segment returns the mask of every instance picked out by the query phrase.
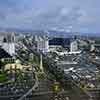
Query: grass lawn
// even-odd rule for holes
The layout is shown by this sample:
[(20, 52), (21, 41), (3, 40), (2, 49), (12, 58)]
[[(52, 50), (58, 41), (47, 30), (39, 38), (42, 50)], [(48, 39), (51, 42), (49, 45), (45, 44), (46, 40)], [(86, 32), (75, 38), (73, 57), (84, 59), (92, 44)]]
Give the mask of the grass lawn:
[(6, 75), (5, 73), (0, 73), (0, 83), (5, 82), (7, 80)]

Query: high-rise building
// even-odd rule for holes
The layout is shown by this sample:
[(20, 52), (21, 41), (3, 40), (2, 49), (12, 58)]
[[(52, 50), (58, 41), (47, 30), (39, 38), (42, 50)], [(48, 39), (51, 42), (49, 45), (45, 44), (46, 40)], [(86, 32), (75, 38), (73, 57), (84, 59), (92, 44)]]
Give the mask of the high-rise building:
[(44, 53), (49, 51), (49, 43), (47, 37), (43, 36), (45, 37), (37, 36), (35, 37), (36, 39), (35, 38), (37, 46), (37, 52), (39, 50), (43, 52), (44, 52)]
[(74, 52), (78, 51), (78, 44), (76, 40), (74, 41), (72, 41), (70, 45), (70, 52)]
[(49, 45), (58, 45), (64, 47), (69, 47), (70, 43), (70, 38), (66, 38), (60, 37), (62, 38), (58, 37), (55, 37), (49, 40)]
[(5, 34), (1, 33), (0, 34), (1, 38), (0, 36), (0, 44), (3, 49), (12, 56), (15, 54), (15, 37), (14, 33), (3, 33)]

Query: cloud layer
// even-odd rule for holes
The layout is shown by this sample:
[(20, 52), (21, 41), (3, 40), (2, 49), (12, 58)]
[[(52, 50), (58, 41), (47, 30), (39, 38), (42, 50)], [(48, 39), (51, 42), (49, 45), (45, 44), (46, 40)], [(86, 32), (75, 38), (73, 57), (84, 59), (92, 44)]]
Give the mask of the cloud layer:
[(100, 24), (100, 7), (99, 5), (100, 1), (98, 0), (0, 0), (0, 27), (15, 28), (26, 29), (60, 29), (68, 31), (68, 30), (86, 32), (100, 32), (99, 28)]

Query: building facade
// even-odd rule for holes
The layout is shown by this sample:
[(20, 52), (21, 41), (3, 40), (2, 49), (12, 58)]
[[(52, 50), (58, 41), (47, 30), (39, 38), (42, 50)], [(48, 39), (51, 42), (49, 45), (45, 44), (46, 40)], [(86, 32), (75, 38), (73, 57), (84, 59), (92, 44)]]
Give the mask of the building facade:
[(15, 34), (13, 33), (0, 33), (0, 46), (8, 53), (12, 56), (15, 54)]
[(49, 42), (47, 38), (46, 37), (42, 37), (38, 36), (37, 38), (37, 35), (35, 41), (36, 39), (36, 44), (37, 48), (36, 46), (38, 52), (39, 50), (43, 52), (44, 52), (44, 53), (49, 51)]
[(78, 44), (76, 40), (74, 41), (72, 41), (70, 45), (70, 52), (74, 52), (78, 51)]

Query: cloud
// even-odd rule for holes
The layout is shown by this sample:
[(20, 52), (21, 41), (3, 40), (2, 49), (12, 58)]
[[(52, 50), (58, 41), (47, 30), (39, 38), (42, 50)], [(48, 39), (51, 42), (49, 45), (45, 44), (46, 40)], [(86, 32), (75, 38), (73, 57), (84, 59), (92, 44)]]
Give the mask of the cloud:
[(41, 28), (41, 24), (44, 28), (47, 27), (45, 28), (56, 27), (66, 29), (69, 25), (73, 25), (72, 26), (76, 25), (76, 24), (78, 20), (82, 15), (79, 11), (80, 9), (80, 7), (73, 7), (73, 8), (68, 10), (68, 9), (64, 7), (65, 8), (62, 7), (58, 9), (57, 9), (44, 12), (37, 16), (38, 20), (37, 18), (37, 21), (41, 22), (39, 23)]
[(99, 31), (98, 25), (99, 27), (100, 25), (100, 7), (99, 5), (100, 1), (98, 0), (77, 0), (0, 0), (0, 27), (13, 27), (22, 28), (39, 29), (48, 29), (55, 28), (68, 30), (66, 29), (70, 26), (72, 26), (74, 32), (75, 31), (82, 31), (87, 28), (88, 28), (89, 31)]

